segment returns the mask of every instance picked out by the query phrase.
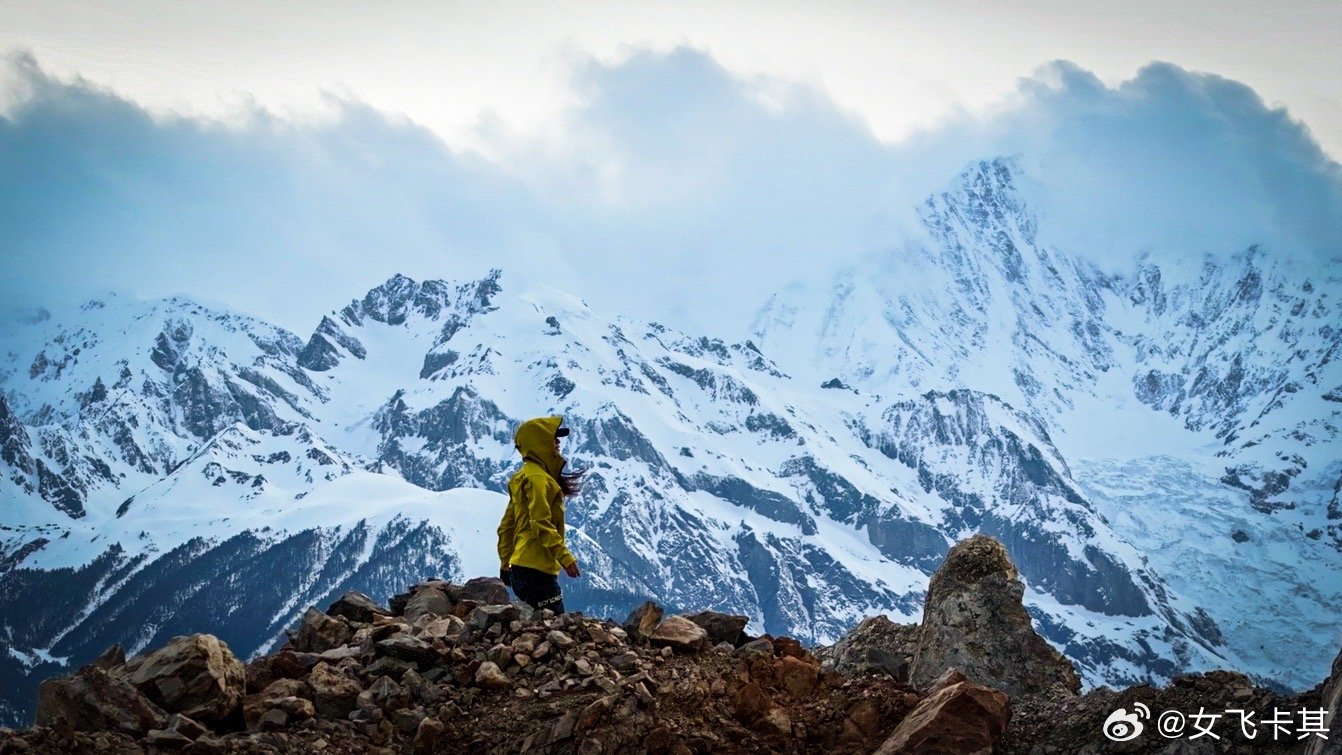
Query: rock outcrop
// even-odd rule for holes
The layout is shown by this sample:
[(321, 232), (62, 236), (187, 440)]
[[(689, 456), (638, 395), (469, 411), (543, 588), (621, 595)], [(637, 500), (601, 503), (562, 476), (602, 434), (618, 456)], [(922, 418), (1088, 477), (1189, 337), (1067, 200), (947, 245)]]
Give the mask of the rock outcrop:
[(902, 682), (907, 682), (909, 678), (909, 665), (916, 651), (919, 631), (918, 625), (896, 624), (883, 615), (866, 617), (854, 628), (833, 645), (816, 651), (817, 656), (821, 658), (824, 668), (846, 674), (879, 673), (887, 674)]
[(877, 755), (960, 755), (964, 753), (990, 752), (1006, 729), (1010, 718), (1010, 706), (1007, 694), (970, 681), (953, 668), (944, 674), (931, 687), (928, 694), (902, 722), (877, 751)]
[(168, 715), (130, 684), (109, 674), (103, 669), (90, 665), (71, 676), (46, 680), (39, 688), (35, 724), (40, 727), (52, 727), (62, 725), (81, 731), (108, 731), (138, 736), (166, 725)]
[[(182, 637), (128, 662), (116, 647), (71, 677), (50, 680), (42, 685), (36, 728), (19, 732), (0, 730), (0, 751), (113, 753), (176, 750), (211, 753), (533, 752), (622, 753), (943, 753), (1160, 752), (1172, 743), (1153, 733), (1119, 744), (1102, 737), (1106, 718), (1120, 707), (1183, 710), (1243, 708), (1258, 711), (1337, 705), (1340, 659), (1329, 682), (1303, 697), (1285, 698), (1229, 671), (1178, 678), (1166, 689), (1095, 690), (1078, 697), (1070, 668), (1038, 649), (1020, 603), (1020, 583), (997, 542), (975, 537), (954, 548), (934, 580), (921, 626), (900, 626), (880, 616), (867, 619), (837, 645), (813, 653), (793, 638), (745, 635), (743, 618), (710, 612), (671, 616), (655, 603), (644, 604), (622, 624), (575, 614), (558, 615), (507, 602), (501, 583), (483, 578), (461, 586), (434, 579), (414, 586), (383, 609), (364, 596), (344, 595), (325, 611), (309, 610), (286, 648), (241, 664), (208, 634)], [(900, 671), (911, 656), (919, 670), (960, 662), (926, 683), (907, 684)], [(1226, 739), (1217, 751), (1254, 752), (1264, 744)], [(1310, 752), (1335, 753), (1330, 740)], [(986, 653), (1004, 653), (1013, 668)]]
[(976, 535), (955, 545), (931, 579), (915, 653), (910, 668), (910, 680), (915, 686), (926, 687), (952, 667), (960, 670), (971, 680), (997, 688), (1013, 696), (1048, 692), (1056, 687), (1074, 694), (1080, 691), (1080, 681), (1070, 662), (1035, 632), (1022, 602), (1024, 586), (1003, 545), (991, 537)]
[(122, 666), (112, 669), (111, 674), (132, 685), (148, 699), (168, 712), (184, 715), (206, 724), (220, 724), (236, 711), (245, 693), (246, 669), (224, 643), (211, 635), (197, 634), (175, 638), (162, 648), (132, 659)]
[(1339, 652), (1332, 664), (1330, 676), (1323, 684), (1319, 706), (1326, 711), (1325, 719), (1328, 727), (1326, 740), (1314, 735), (1310, 737), (1305, 750), (1305, 755), (1342, 755), (1342, 651)]

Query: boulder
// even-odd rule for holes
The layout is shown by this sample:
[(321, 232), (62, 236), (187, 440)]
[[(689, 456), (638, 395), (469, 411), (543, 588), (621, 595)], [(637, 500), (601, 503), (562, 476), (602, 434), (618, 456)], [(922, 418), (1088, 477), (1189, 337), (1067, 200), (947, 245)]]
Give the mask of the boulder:
[(497, 664), (491, 661), (484, 661), (474, 675), (475, 682), (480, 686), (487, 689), (500, 689), (508, 687), (510, 683), (508, 678), (502, 671)]
[(371, 623), (376, 616), (383, 616), (390, 615), (390, 611), (380, 606), (370, 597), (360, 592), (351, 591), (344, 594), (329, 607), (326, 613), (333, 617), (342, 617), (350, 621), (365, 623)]
[(400, 634), (393, 637), (377, 642), (374, 648), (375, 654), (381, 656), (389, 656), (413, 663), (430, 664), (438, 659), (438, 654), (434, 647), (423, 639), (406, 634)]
[(247, 728), (254, 730), (260, 728), (260, 721), (266, 712), (275, 708), (284, 709), (288, 720), (290, 712), (296, 719), (311, 718), (316, 711), (310, 700), (315, 696), (312, 689), (305, 681), (290, 679), (281, 679), (273, 683), (260, 693), (250, 694), (245, 697), (242, 704), (243, 718)]
[(763, 637), (752, 641), (743, 645), (736, 649), (736, 654), (745, 658), (750, 659), (761, 657), (773, 657), (775, 654), (774, 644), (771, 638)]
[(782, 686), (794, 699), (805, 700), (811, 695), (819, 680), (819, 666), (791, 656), (785, 656), (777, 661), (776, 674)]
[(159, 649), (133, 659), (112, 673), (134, 686), (149, 699), (170, 713), (180, 713), (209, 726), (221, 723), (236, 711), (240, 705), (246, 689), (246, 669), (223, 642), (211, 635), (198, 634), (176, 637)]
[(353, 710), (362, 688), (358, 682), (325, 662), (316, 665), (306, 680), (313, 691), (313, 700), (317, 714), (325, 717), (343, 719)]
[(1011, 713), (1008, 696), (1004, 693), (964, 679), (962, 675), (955, 674), (945, 678), (905, 717), (877, 751), (877, 755), (899, 755), (915, 753), (922, 755), (959, 755), (963, 753), (991, 752), (1006, 729)]
[(622, 627), (632, 639), (644, 639), (662, 621), (663, 609), (652, 601), (647, 601), (632, 612), (623, 623)]
[(499, 578), (486, 577), (477, 577), (466, 582), (459, 590), (459, 600), (472, 600), (481, 605), (509, 604), (510, 602), (507, 588)]
[(715, 645), (719, 643), (726, 642), (734, 646), (740, 645), (743, 636), (743, 632), (749, 620), (747, 616), (726, 614), (715, 611), (705, 610), (685, 617), (700, 626), (706, 631), (710, 644)]
[(434, 639), (441, 639), (451, 642), (458, 640), (465, 629), (465, 624), (463, 620), (455, 616), (440, 617), (432, 616), (425, 616), (418, 620), (415, 625), (416, 634), (422, 639), (430, 641)]
[(512, 622), (519, 619), (520, 613), (516, 606), (506, 603), (502, 604), (482, 605), (474, 609), (466, 619), (466, 624), (473, 630), (482, 631), (495, 624), (507, 625)]
[(1332, 665), (1330, 675), (1323, 685), (1321, 705), (1326, 711), (1325, 720), (1328, 724), (1326, 740), (1316, 735), (1310, 736), (1305, 748), (1306, 755), (1342, 755), (1342, 652), (1339, 652)]
[(1022, 603), (1024, 587), (1002, 544), (989, 536), (976, 535), (955, 545), (930, 581), (917, 647), (910, 669), (910, 682), (924, 688), (949, 668), (958, 667), (970, 678), (1015, 696), (1059, 690), (1075, 695), (1081, 683), (1071, 663), (1035, 632)]
[(168, 714), (128, 682), (113, 676), (101, 668), (89, 665), (72, 676), (48, 679), (39, 686), (36, 710), (36, 726), (51, 727), (63, 723), (78, 731), (118, 731), (137, 736), (143, 735), (152, 729), (163, 729), (168, 724)]
[(669, 647), (678, 652), (695, 652), (707, 648), (708, 634), (704, 628), (683, 616), (672, 616), (664, 618), (654, 629), (644, 635), (652, 645)]
[(354, 630), (344, 619), (335, 618), (310, 607), (305, 613), (298, 628), (290, 634), (290, 645), (295, 651), (304, 652), (319, 653), (348, 644), (353, 637)]
[(403, 615), (406, 620), (412, 623), (424, 615), (447, 616), (452, 614), (453, 603), (443, 589), (429, 585), (414, 587), (405, 604)]
[(886, 674), (901, 682), (908, 682), (910, 662), (917, 648), (919, 626), (915, 624), (896, 624), (882, 614), (866, 618), (830, 647), (818, 649), (814, 653), (822, 660), (822, 668), (849, 675), (867, 673)]
[(98, 657), (86, 665), (108, 671), (126, 664), (126, 658), (122, 647), (119, 643), (111, 646)]
[(422, 755), (436, 751), (438, 743), (447, 729), (440, 719), (427, 716), (419, 721), (411, 744), (413, 752)]
[(151, 747), (162, 750), (180, 749), (192, 744), (192, 740), (181, 733), (168, 729), (151, 729), (144, 738), (145, 743)]
[(314, 664), (320, 660), (320, 656), (307, 653), (297, 653), (285, 648), (278, 653), (257, 658), (245, 664), (247, 683), (247, 692), (260, 692), (275, 680), (284, 678), (298, 679), (307, 675)]

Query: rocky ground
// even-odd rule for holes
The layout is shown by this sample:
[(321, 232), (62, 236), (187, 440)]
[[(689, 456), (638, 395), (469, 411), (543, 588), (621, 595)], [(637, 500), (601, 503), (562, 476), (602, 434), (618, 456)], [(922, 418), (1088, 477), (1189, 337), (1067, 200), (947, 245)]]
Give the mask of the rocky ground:
[(1300, 740), (1245, 739), (1235, 726), (1221, 722), (1219, 740), (1161, 737), (1151, 731), (1125, 742), (1111, 742), (1101, 733), (1113, 711), (1142, 703), (1154, 711), (1253, 710), (1338, 707), (1338, 664), (1328, 684), (1296, 698), (1281, 697), (1230, 671), (1180, 678), (1164, 689), (1096, 690), (1082, 696), (1071, 664), (1034, 634), (1020, 602), (1021, 582), (998, 542), (978, 536), (956, 546), (933, 579), (923, 625), (896, 625), (881, 617), (868, 618), (835, 646), (810, 651), (791, 638), (745, 635), (746, 618), (711, 612), (669, 617), (649, 602), (620, 624), (575, 614), (553, 615), (509, 603), (506, 590), (498, 580), (480, 578), (459, 586), (435, 580), (416, 585), (384, 607), (351, 592), (322, 612), (311, 608), (281, 651), (243, 663), (212, 635), (189, 635), (128, 661), (117, 647), (70, 677), (48, 680), (40, 690), (35, 727), (21, 731), (0, 730), (0, 753), (121, 753), (175, 751), (190, 753), (538, 752), (561, 753), (954, 753), (1189, 752), (1338, 751), (1342, 732)]

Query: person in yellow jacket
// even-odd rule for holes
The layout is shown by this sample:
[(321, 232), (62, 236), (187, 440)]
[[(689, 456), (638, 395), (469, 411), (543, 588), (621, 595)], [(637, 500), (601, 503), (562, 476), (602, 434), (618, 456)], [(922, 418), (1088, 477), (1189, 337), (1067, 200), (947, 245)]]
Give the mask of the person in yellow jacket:
[(562, 426), (562, 416), (551, 416), (528, 420), (521, 424), (514, 435), (515, 447), (523, 458), (523, 464), (508, 482), (509, 501), (498, 530), (498, 552), (501, 565), (500, 578), (511, 587), (516, 597), (538, 610), (547, 609), (563, 614), (564, 608), (557, 576), (562, 569), (571, 578), (580, 577), (580, 568), (565, 543), (564, 499), (578, 492), (583, 472), (567, 473), (563, 471), (567, 461), (559, 452), (560, 439), (569, 435), (569, 429)]

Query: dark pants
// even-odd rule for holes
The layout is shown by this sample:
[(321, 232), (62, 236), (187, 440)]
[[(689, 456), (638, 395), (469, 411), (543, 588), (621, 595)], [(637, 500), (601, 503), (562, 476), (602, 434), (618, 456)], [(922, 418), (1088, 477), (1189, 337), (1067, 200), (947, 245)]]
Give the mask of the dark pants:
[(511, 569), (511, 586), (515, 595), (536, 610), (547, 609), (559, 614), (565, 612), (557, 575), (551, 575), (545, 572), (527, 567), (513, 565)]

